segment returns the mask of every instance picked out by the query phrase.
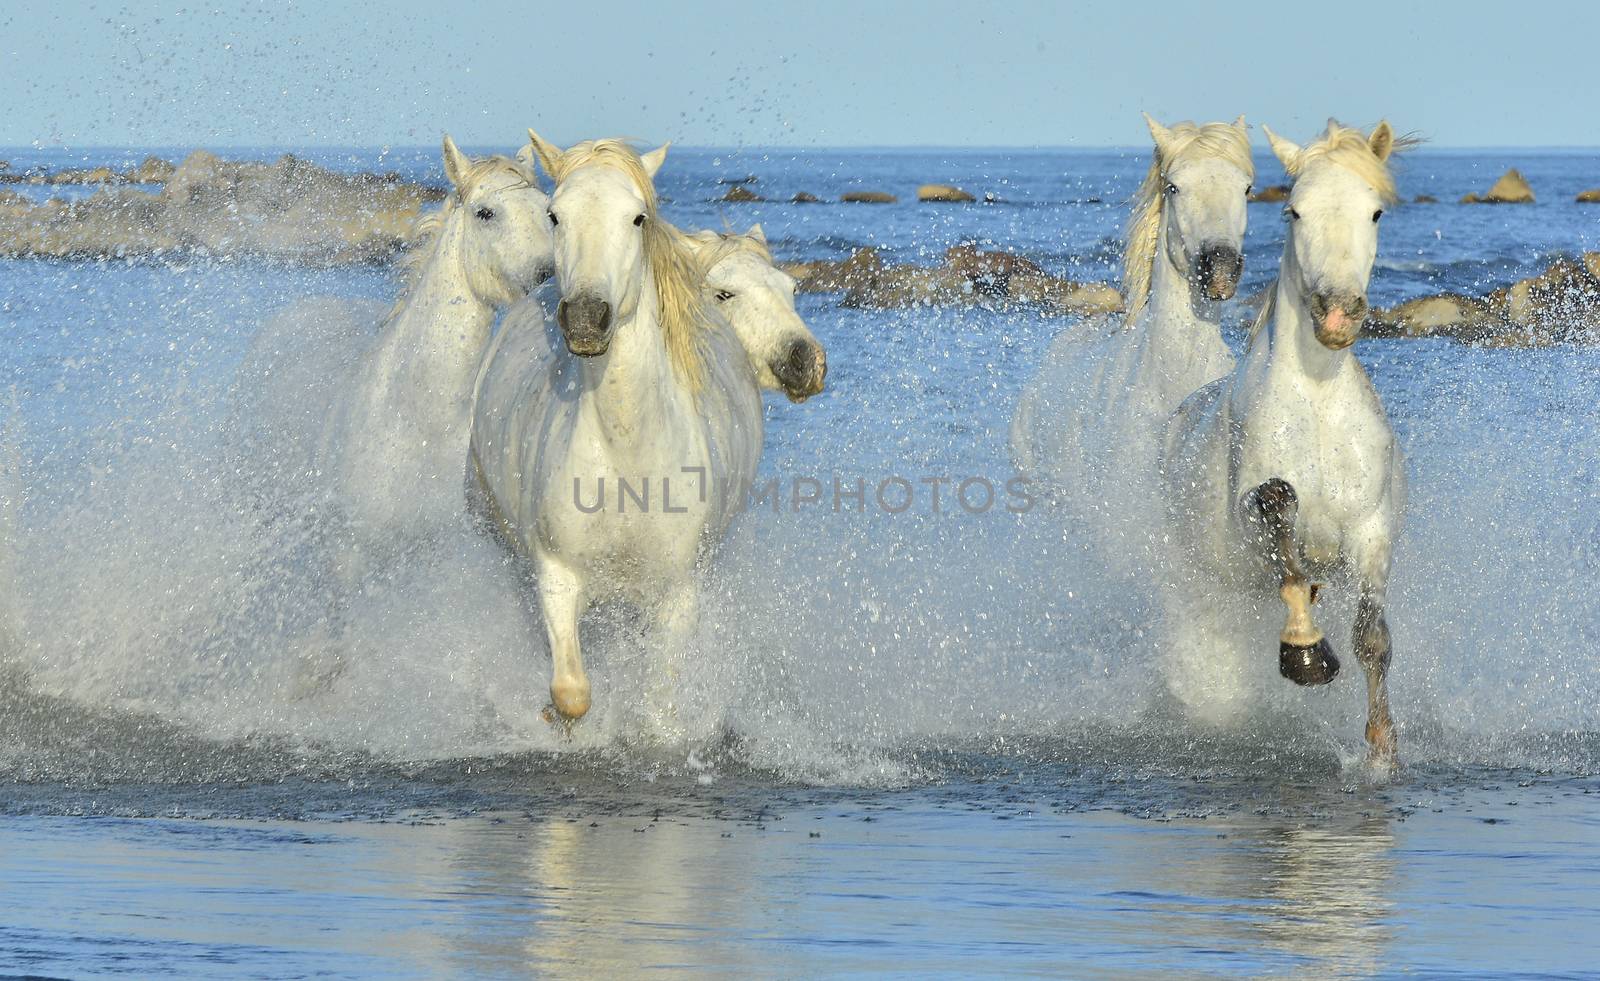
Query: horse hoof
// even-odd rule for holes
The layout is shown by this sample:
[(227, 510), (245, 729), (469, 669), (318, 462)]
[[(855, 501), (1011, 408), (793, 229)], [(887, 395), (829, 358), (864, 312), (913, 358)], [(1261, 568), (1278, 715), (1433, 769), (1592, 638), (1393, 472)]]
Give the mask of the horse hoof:
[(1333, 653), (1327, 639), (1322, 639), (1311, 645), (1297, 645), (1280, 641), (1279, 671), (1281, 675), (1299, 685), (1306, 686), (1322, 685), (1333, 681), (1339, 670), (1339, 662)]

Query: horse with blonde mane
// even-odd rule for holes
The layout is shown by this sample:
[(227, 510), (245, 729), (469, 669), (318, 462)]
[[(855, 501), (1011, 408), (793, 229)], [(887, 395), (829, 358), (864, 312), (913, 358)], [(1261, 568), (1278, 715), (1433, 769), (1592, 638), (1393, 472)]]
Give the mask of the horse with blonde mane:
[(528, 164), (502, 156), (470, 160), (447, 135), (443, 141), (444, 172), (454, 187), (441, 211), (418, 222), (419, 243), (413, 250), (403, 292), (355, 375), (357, 387), (336, 410), (325, 431), (323, 456), (336, 471), (343, 504), (361, 526), (380, 529), (430, 516), (459, 512), (468, 451), (473, 384), (496, 311), (525, 296), (553, 273), (553, 252), (547, 218), (548, 202)]
[(690, 234), (689, 241), (709, 265), (703, 287), (748, 354), (759, 385), (768, 390), (783, 392), (793, 402), (800, 403), (823, 390), (826, 376), (826, 352), (798, 314), (795, 305), (796, 279), (777, 267), (759, 223), (743, 234), (703, 231)]
[(751, 357), (703, 291), (707, 268), (722, 250), (702, 251), (660, 216), (653, 178), (665, 158), (666, 147), (642, 155), (620, 140), (587, 141), (562, 151), (529, 132), (537, 160), (555, 184), (547, 219), (553, 229), (557, 292), (556, 329), (505, 328), (482, 369), (472, 431), (472, 459), (488, 508), (518, 551), (530, 559), (552, 656), (551, 695), (554, 711), (567, 720), (579, 719), (591, 708), (591, 688), (582, 660), (578, 622), (590, 603), (612, 597), (633, 602), (665, 633), (666, 675), (699, 611), (697, 569), (740, 509), (758, 461), (763, 437), (761, 402)]
[[(1311, 576), (1330, 572), (1350, 576), (1358, 589), (1352, 644), (1367, 677), (1367, 739), (1370, 763), (1388, 769), (1395, 761), (1395, 739), (1385, 683), (1392, 650), (1384, 606), (1394, 544), (1406, 499), (1403, 461), (1397, 439), (1369, 377), (1352, 352), (1368, 308), (1366, 296), (1384, 208), (1397, 198), (1388, 160), (1407, 140), (1398, 140), (1386, 121), (1367, 134), (1331, 121), (1321, 139), (1303, 148), (1266, 130), (1272, 148), (1294, 182), (1284, 214), (1288, 227), (1278, 280), (1256, 324), (1246, 356), (1231, 374), (1187, 398), (1170, 422), (1164, 463), (1176, 539), (1187, 546), (1187, 576), (1172, 596), (1164, 645), (1174, 659), (1171, 680), (1177, 697), (1203, 713), (1231, 710), (1238, 693), (1228, 660), (1237, 656), (1231, 623), (1219, 622), (1220, 603), (1232, 595), (1253, 606), (1277, 593), (1287, 617), (1279, 638), (1279, 672), (1298, 685), (1322, 685), (1334, 680), (1340, 665), (1312, 613), (1319, 587)], [(1207, 593), (1212, 583), (1223, 585), (1223, 594)]]
[(1014, 413), (1011, 428), (1012, 458), (1022, 472), (1045, 480), (1051, 497), (1082, 516), (1095, 517), (1094, 529), (1108, 541), (1107, 556), (1132, 556), (1142, 551), (1141, 543), (1122, 540), (1147, 530), (1150, 499), (1158, 487), (1155, 471), (1167, 418), (1187, 395), (1231, 370), (1233, 359), (1220, 334), (1221, 302), (1233, 296), (1242, 272), (1248, 196), (1254, 175), (1247, 127), (1242, 116), (1231, 123), (1163, 125), (1145, 115), (1154, 146), (1149, 168), (1137, 195), (1125, 238), (1123, 285), (1126, 315), (1120, 329), (1086, 334), (1082, 326), (1057, 336)]

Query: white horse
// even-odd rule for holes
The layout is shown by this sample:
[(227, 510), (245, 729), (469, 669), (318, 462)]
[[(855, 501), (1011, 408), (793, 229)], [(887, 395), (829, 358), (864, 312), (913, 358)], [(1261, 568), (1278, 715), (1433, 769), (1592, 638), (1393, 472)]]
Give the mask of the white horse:
[(1253, 168), (1247, 127), (1242, 116), (1232, 123), (1162, 125), (1145, 116), (1155, 147), (1125, 235), (1123, 286), (1127, 313), (1122, 329), (1086, 335), (1082, 327), (1058, 334), (1019, 403), (1010, 426), (1013, 460), (1021, 471), (1046, 482), (1053, 498), (1070, 502), (1078, 513), (1101, 517), (1100, 528), (1114, 537), (1123, 533), (1121, 517), (1146, 527), (1148, 507), (1140, 502), (1155, 490), (1154, 473), (1167, 418), (1185, 397), (1231, 370), (1233, 359), (1220, 334), (1220, 302), (1233, 296), (1243, 268), (1242, 249)]
[(763, 437), (761, 401), (751, 357), (704, 293), (705, 263), (686, 236), (660, 218), (653, 181), (667, 147), (641, 155), (619, 140), (588, 141), (563, 151), (529, 132), (538, 161), (556, 183), (547, 219), (553, 228), (560, 331), (505, 328), (483, 368), (472, 428), (472, 459), (490, 508), (515, 546), (531, 559), (551, 651), (553, 708), (568, 721), (585, 715), (592, 699), (579, 644), (578, 621), (591, 602), (615, 595), (645, 608), (665, 633), (673, 656), (698, 615), (697, 565), (740, 509), (759, 458)]
[(334, 469), (344, 503), (360, 525), (382, 528), (424, 515), (458, 512), (468, 453), (473, 386), (496, 310), (526, 295), (553, 273), (553, 249), (547, 214), (549, 203), (529, 165), (500, 155), (471, 161), (447, 135), (443, 142), (444, 171), (454, 188), (441, 211), (418, 224), (423, 240), (414, 250), (406, 287), (392, 311), (375, 346), (364, 357), (354, 378), (356, 387), (336, 409), (324, 434), (324, 457)]
[(703, 289), (732, 328), (750, 358), (752, 368), (762, 389), (781, 391), (796, 404), (822, 391), (826, 376), (826, 352), (795, 310), (796, 279), (777, 267), (759, 223), (742, 235), (701, 230), (688, 238), (709, 266)]
[(1359, 589), (1353, 644), (1367, 677), (1370, 760), (1391, 766), (1396, 748), (1385, 683), (1392, 648), (1384, 611), (1392, 548), (1404, 508), (1405, 484), (1400, 448), (1377, 394), (1352, 350), (1367, 310), (1366, 292), (1376, 252), (1379, 218), (1396, 193), (1387, 163), (1398, 142), (1386, 121), (1367, 134), (1331, 122), (1324, 136), (1304, 149), (1265, 130), (1274, 151), (1295, 183), (1284, 213), (1288, 228), (1277, 284), (1257, 322), (1246, 357), (1230, 375), (1188, 398), (1170, 421), (1165, 466), (1177, 537), (1197, 560), (1169, 618), (1169, 650), (1181, 657), (1173, 688), (1191, 706), (1228, 691), (1227, 665), (1197, 660), (1209, 626), (1206, 592), (1211, 583), (1258, 601), (1277, 589), (1288, 616), (1280, 637), (1279, 670), (1298, 685), (1323, 684), (1333, 680), (1339, 665), (1311, 613), (1317, 590), (1310, 577), (1316, 570), (1339, 568), (1353, 575)]

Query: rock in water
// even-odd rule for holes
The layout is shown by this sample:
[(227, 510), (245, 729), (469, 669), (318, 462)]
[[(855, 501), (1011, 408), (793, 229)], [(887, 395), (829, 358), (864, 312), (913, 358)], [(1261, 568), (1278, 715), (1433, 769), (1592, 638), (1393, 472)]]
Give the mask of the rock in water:
[(841, 195), (840, 201), (848, 203), (861, 203), (890, 204), (897, 203), (897, 197), (886, 192), (876, 191), (853, 191)]
[(920, 202), (942, 202), (957, 203), (976, 202), (975, 196), (953, 185), (939, 184), (925, 184), (918, 188), (917, 197)]
[(790, 201), (795, 204), (806, 203), (820, 203), (820, 199), (816, 196), (808, 192), (801, 191), (796, 193)]
[(1600, 188), (1595, 188), (1580, 192), (1575, 199), (1575, 203), (1600, 203)]
[(1483, 300), (1458, 294), (1449, 293), (1417, 298), (1400, 304), (1386, 311), (1375, 311), (1368, 331), (1374, 336), (1425, 337), (1440, 336), (1462, 341), (1481, 341), (1502, 326), (1501, 320)]
[(759, 202), (765, 200), (742, 184), (733, 184), (727, 191), (721, 199), (724, 202), (736, 202), (740, 203)]
[(1535, 197), (1530, 185), (1515, 167), (1502, 175), (1484, 195), (1469, 194), (1461, 199), (1461, 203), (1535, 203)]

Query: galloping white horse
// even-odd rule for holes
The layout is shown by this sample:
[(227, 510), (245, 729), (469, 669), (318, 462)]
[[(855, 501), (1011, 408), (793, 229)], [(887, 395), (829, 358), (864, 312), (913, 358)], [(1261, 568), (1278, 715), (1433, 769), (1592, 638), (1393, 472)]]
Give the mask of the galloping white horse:
[(719, 314), (729, 323), (749, 357), (761, 388), (783, 392), (793, 402), (800, 403), (823, 390), (826, 374), (826, 352), (795, 310), (796, 280), (776, 266), (759, 223), (742, 235), (701, 230), (688, 238), (710, 266), (704, 280), (704, 291), (711, 297)]
[(392, 311), (376, 345), (365, 356), (355, 377), (357, 387), (335, 411), (324, 436), (324, 459), (336, 468), (343, 501), (361, 525), (381, 527), (420, 515), (458, 511), (468, 452), (473, 384), (496, 310), (526, 295), (553, 273), (553, 249), (547, 214), (549, 202), (528, 165), (500, 155), (471, 161), (447, 135), (443, 142), (444, 170), (454, 188), (441, 211), (418, 224), (425, 240), (414, 251), (406, 289)]
[[(1266, 130), (1273, 150), (1295, 182), (1284, 213), (1288, 228), (1277, 284), (1256, 325), (1247, 355), (1232, 374), (1186, 399), (1170, 423), (1165, 464), (1178, 541), (1187, 544), (1198, 561), (1188, 588), (1202, 595), (1181, 597), (1170, 621), (1169, 648), (1190, 654), (1206, 629), (1204, 588), (1219, 580), (1231, 591), (1264, 598), (1275, 588), (1288, 609), (1279, 652), (1279, 672), (1301, 685), (1331, 682), (1340, 666), (1312, 615), (1314, 570), (1339, 568), (1353, 574), (1360, 589), (1352, 643), (1367, 676), (1369, 757), (1375, 764), (1392, 765), (1396, 748), (1385, 683), (1392, 648), (1384, 611), (1392, 548), (1404, 508), (1405, 486), (1401, 451), (1376, 391), (1352, 350), (1368, 308), (1366, 296), (1383, 208), (1396, 197), (1387, 163), (1398, 142), (1387, 121), (1367, 135), (1331, 121), (1324, 136), (1304, 149)], [(1221, 690), (1212, 665), (1189, 660), (1175, 688), (1181, 699), (1205, 698), (1205, 689)]]
[[(1248, 194), (1254, 174), (1246, 122), (1162, 125), (1145, 116), (1155, 145), (1150, 165), (1137, 197), (1125, 239), (1123, 287), (1127, 312), (1123, 329), (1085, 336), (1082, 327), (1058, 335), (1018, 405), (1011, 426), (1012, 458), (1021, 471), (1049, 481), (1051, 496), (1071, 502), (1079, 512), (1107, 517), (1110, 509), (1145, 527), (1148, 508), (1138, 502), (1154, 490), (1154, 473), (1168, 416), (1187, 395), (1230, 371), (1234, 360), (1219, 334), (1220, 301), (1233, 297), (1242, 270)], [(1121, 521), (1101, 529), (1117, 535)]]
[(750, 356), (703, 292), (706, 265), (686, 236), (660, 218), (652, 178), (665, 158), (665, 146), (642, 156), (619, 140), (587, 141), (562, 152), (529, 131), (538, 161), (556, 183), (547, 219), (554, 229), (559, 336), (548, 330), (506, 329), (483, 368), (472, 428), (472, 458), (490, 507), (516, 546), (531, 558), (552, 655), (551, 697), (555, 710), (570, 721), (586, 714), (592, 700), (579, 645), (578, 620), (591, 601), (617, 595), (650, 612), (675, 649), (698, 612), (697, 564), (737, 513), (756, 468), (763, 438), (760, 396)]

